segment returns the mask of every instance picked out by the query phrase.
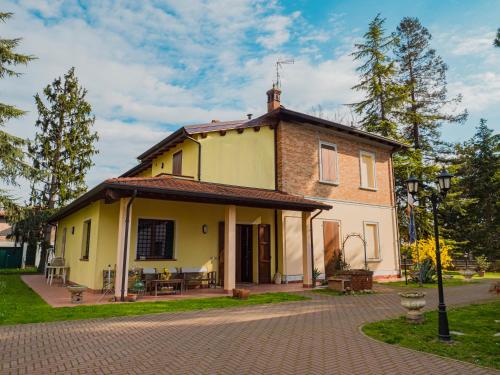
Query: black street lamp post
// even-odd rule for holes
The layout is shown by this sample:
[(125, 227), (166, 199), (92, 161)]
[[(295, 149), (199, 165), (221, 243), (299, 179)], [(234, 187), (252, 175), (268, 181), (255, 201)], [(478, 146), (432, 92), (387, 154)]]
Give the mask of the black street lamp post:
[(436, 268), (438, 280), (438, 293), (439, 297), (438, 314), (438, 336), (441, 341), (447, 342), (451, 340), (449, 329), (446, 307), (444, 300), (444, 294), (442, 276), (441, 258), (439, 240), (438, 217), (438, 203), (445, 198), (447, 193), (451, 186), (451, 179), (453, 176), (445, 171), (442, 171), (437, 178), (438, 181), (437, 188), (440, 194), (439, 196), (435, 190), (424, 184), (414, 177), (410, 177), (407, 181), (408, 190), (414, 199), (418, 192), (419, 184), (425, 190), (430, 190), (431, 194), (429, 196), (432, 206), (434, 226), (434, 232), (436, 252)]

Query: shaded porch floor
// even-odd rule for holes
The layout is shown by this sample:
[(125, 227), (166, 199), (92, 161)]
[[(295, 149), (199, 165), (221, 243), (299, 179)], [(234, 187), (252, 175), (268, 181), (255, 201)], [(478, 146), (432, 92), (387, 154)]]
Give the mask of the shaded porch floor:
[[(117, 303), (110, 301), (114, 294), (106, 294), (84, 292), (83, 303), (79, 304), (72, 304), (70, 301), (70, 294), (59, 280), (54, 280), (52, 286), (47, 284), (44, 275), (22, 275), (22, 280), (40, 296), (45, 302), (54, 307), (63, 307), (67, 306), (71, 307), (81, 305), (91, 305), (113, 303)], [(138, 301), (143, 302), (166, 301), (170, 300), (200, 298), (219, 297), (228, 295), (222, 288), (204, 288), (202, 289), (190, 289), (178, 295), (162, 295), (157, 297), (148, 295), (142, 296)], [(277, 285), (273, 284), (259, 284), (243, 283), (236, 286), (240, 288), (250, 289), (252, 294), (257, 294), (275, 292), (296, 292), (305, 291), (301, 283), (294, 283)]]

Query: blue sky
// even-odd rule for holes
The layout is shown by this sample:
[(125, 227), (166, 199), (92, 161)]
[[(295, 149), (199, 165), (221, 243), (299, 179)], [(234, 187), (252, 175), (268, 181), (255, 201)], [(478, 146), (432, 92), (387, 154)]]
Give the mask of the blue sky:
[(116, 176), (136, 163), (135, 156), (183, 124), (243, 118), (246, 113), (262, 114), (265, 110), (265, 93), (274, 79), (274, 64), (277, 58), (295, 58), (295, 64), (285, 66), (282, 75), (282, 105), (308, 113), (319, 104), (327, 117), (344, 122), (353, 121), (353, 115), (342, 105), (355, 101), (360, 96), (350, 89), (356, 82), (355, 64), (350, 55), (354, 44), (364, 33), (370, 20), (379, 12), (387, 18), (386, 29), (392, 32), (404, 16), (417, 16), (433, 35), (432, 44), (449, 66), (448, 80), (450, 95), (463, 94), (463, 106), (471, 114), (466, 125), (443, 126), (443, 138), (453, 141), (461, 141), (471, 136), (480, 117), (488, 118), (490, 127), (499, 130), (500, 100), (500, 49), (492, 47), (495, 30), (500, 26), (500, 1), (413, 0), (409, 1), (265, 1), (261, 0), (181, 1), (80, 1), (8, 0), (2, 3), (1, 10), (15, 12), (15, 18), (0, 27), (0, 37), (23, 37), (23, 43), (19, 51), (36, 55), (38, 59), (20, 70), (25, 73), (20, 79), (3, 79), (0, 91), (0, 101), (16, 105), (30, 112), (23, 119), (9, 122), (7, 130), (24, 137), (33, 137), (36, 114), (33, 95), (74, 65), (82, 83), (88, 90), (88, 98), (94, 108), (100, 153), (95, 160), (96, 165), (88, 175), (88, 185), (93, 186), (105, 178)]

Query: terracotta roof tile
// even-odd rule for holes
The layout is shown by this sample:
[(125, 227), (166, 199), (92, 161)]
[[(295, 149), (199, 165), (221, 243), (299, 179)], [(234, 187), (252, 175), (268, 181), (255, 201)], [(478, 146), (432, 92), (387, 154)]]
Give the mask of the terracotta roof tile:
[(105, 181), (110, 185), (157, 189), (160, 194), (161, 190), (171, 193), (177, 192), (180, 194), (184, 193), (195, 194), (208, 198), (210, 197), (215, 198), (219, 197), (229, 200), (233, 199), (240, 200), (256, 201), (254, 202), (282, 203), (313, 208), (317, 208), (330, 209), (328, 205), (318, 202), (282, 192), (273, 190), (245, 187), (215, 183), (203, 182), (190, 179), (167, 176), (159, 176), (157, 177), (125, 177), (109, 179)]

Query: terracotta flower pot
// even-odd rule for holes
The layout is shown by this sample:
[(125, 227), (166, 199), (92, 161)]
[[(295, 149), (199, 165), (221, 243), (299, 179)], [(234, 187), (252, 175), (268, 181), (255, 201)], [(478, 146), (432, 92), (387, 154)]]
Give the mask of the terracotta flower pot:
[(417, 291), (412, 292), (402, 292), (398, 293), (401, 298), (401, 305), (408, 310), (406, 316), (408, 322), (415, 324), (422, 323), (424, 320), (422, 309), (426, 304), (425, 298), (426, 293)]
[(127, 297), (127, 301), (130, 302), (136, 302), (137, 300), (137, 294), (128, 294)]

